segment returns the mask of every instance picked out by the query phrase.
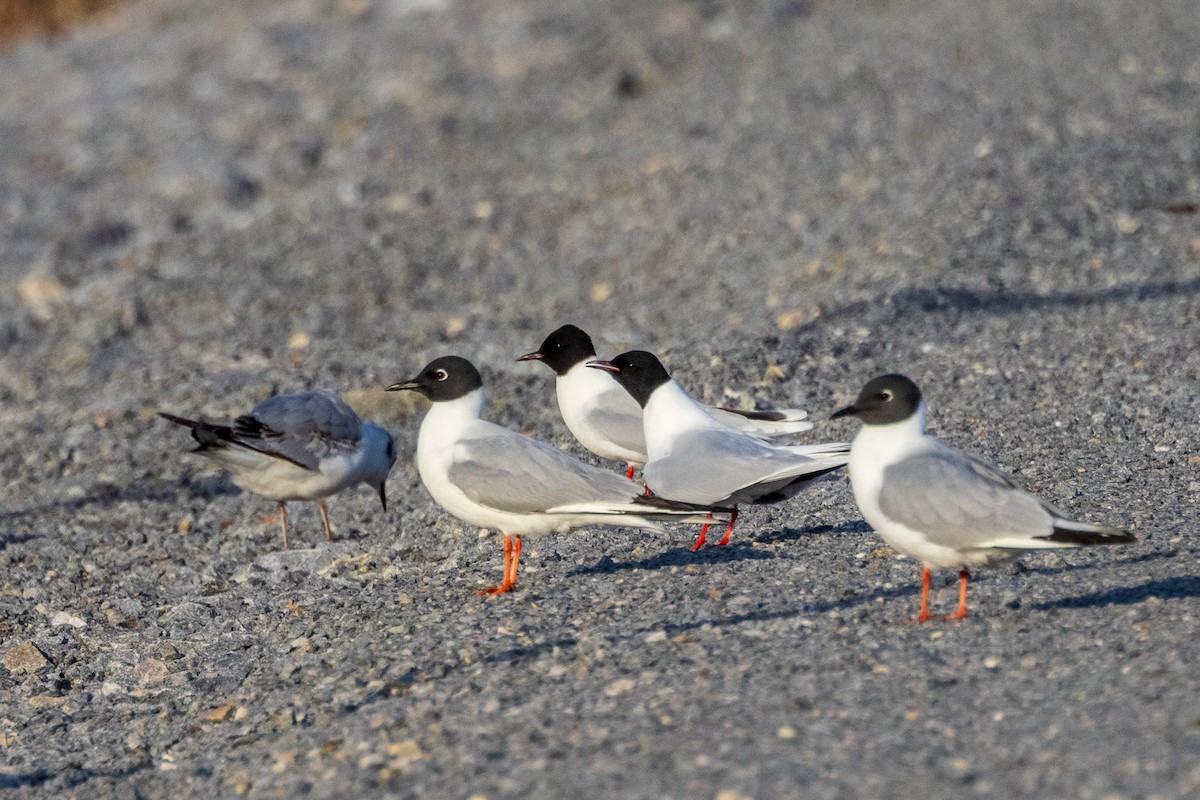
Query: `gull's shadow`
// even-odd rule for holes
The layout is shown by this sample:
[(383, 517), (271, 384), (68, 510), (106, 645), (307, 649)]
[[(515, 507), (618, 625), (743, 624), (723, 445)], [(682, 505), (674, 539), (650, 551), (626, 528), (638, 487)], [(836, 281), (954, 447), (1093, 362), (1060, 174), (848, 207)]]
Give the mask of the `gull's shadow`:
[(173, 484), (157, 488), (136, 485), (123, 487), (105, 483), (97, 484), (85, 496), (59, 499), (41, 497), (36, 505), (0, 512), (0, 524), (20, 521), (59, 511), (69, 512), (78, 511), (91, 506), (109, 507), (124, 502), (173, 502), (183, 497), (189, 500), (208, 499), (242, 493), (227, 476), (211, 476), (198, 480), (184, 478)]
[[(693, 565), (711, 565), (750, 560), (766, 560), (779, 556), (754, 547), (745, 540), (739, 541), (735, 539), (729, 544), (721, 547), (707, 546), (695, 552), (687, 548), (670, 550), (640, 561), (615, 561), (607, 556), (591, 566), (576, 567), (569, 575), (601, 575), (636, 569), (651, 571), (666, 568)], [(821, 525), (810, 528), (785, 528), (778, 532), (770, 532), (754, 536), (750, 541), (756, 543), (769, 543), (800, 539), (815, 535), (837, 533), (870, 532), (870, 528), (862, 520), (837, 526)]]
[(1194, 597), (1200, 597), (1200, 576), (1192, 575), (1174, 577), (1148, 581), (1135, 586), (1122, 587), (1035, 604), (1030, 607), (1039, 610), (1074, 608), (1101, 607), (1112, 605), (1130, 605), (1139, 603), (1153, 597), (1165, 600)]
[(749, 560), (762, 560), (774, 558), (773, 554), (767, 553), (753, 547), (748, 543), (735, 541), (727, 545), (719, 547), (705, 547), (695, 553), (686, 548), (669, 550), (639, 561), (616, 561), (606, 556), (591, 566), (580, 566), (568, 573), (569, 576), (602, 575), (637, 569), (650, 571), (673, 567), (682, 567), (690, 565), (711, 565)]
[(941, 286), (906, 288), (865, 301), (855, 301), (820, 316), (794, 329), (793, 334), (802, 334), (828, 324), (829, 319), (861, 318), (875, 320), (922, 313), (960, 314), (979, 313), (1002, 316), (1061, 308), (1077, 308), (1124, 302), (1148, 302), (1200, 293), (1200, 277), (1180, 281), (1172, 281), (1159, 284), (1127, 283), (1096, 291), (1075, 290), (1043, 293), (1002, 289), (985, 290), (956, 286)]
[(1094, 569), (1105, 566), (1125, 565), (1141, 563), (1163, 559), (1169, 559), (1177, 557), (1179, 553), (1179, 549), (1147, 552), (1098, 564), (1092, 561), (1080, 563), (1042, 565), (1034, 566), (1021, 565), (1018, 572), (1026, 574), (1053, 575), (1077, 571)]
[(772, 543), (786, 541), (793, 541), (818, 535), (837, 534), (871, 533), (873, 529), (862, 519), (837, 525), (821, 525), (805, 528), (793, 528), (785, 527), (778, 531), (769, 531), (753, 538), (754, 542), (765, 543)]

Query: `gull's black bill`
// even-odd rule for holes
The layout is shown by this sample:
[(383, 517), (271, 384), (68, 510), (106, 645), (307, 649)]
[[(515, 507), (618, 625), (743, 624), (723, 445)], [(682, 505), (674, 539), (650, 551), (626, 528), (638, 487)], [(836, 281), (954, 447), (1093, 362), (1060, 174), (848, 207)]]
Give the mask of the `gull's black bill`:
[(386, 387), (385, 391), (394, 391), (415, 390), (420, 391), (423, 387), (418, 381), (409, 381), (408, 382), (396, 383)]
[(545, 357), (543, 353), (539, 351), (536, 351), (527, 353), (517, 358), (516, 361), (520, 362), (536, 360), (544, 360)]
[(597, 360), (587, 362), (586, 366), (589, 367), (603, 370), (612, 373), (619, 373), (620, 369), (615, 365), (609, 361)]
[(851, 405), (833, 413), (830, 418), (831, 420), (846, 417), (856, 416), (860, 413), (858, 407)]

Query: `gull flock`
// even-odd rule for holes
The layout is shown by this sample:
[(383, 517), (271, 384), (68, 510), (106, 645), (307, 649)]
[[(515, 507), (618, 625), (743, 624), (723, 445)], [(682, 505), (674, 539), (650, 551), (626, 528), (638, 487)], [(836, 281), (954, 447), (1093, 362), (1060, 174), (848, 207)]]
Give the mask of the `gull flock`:
[[(925, 433), (927, 410), (921, 390), (906, 376), (891, 373), (866, 382), (853, 404), (832, 414), (832, 418), (855, 417), (863, 424), (852, 443), (786, 444), (778, 440), (813, 428), (806, 412), (796, 409), (753, 411), (709, 407), (688, 396), (653, 353), (632, 350), (605, 361), (598, 357), (589, 335), (574, 325), (564, 325), (517, 361), (541, 361), (554, 371), (558, 408), (570, 432), (589, 452), (627, 465), (623, 473), (588, 465), (556, 447), (482, 419), (485, 387), (473, 363), (456, 355), (434, 359), (412, 378), (386, 387), (387, 391), (414, 391), (431, 401), (419, 431), (415, 462), (426, 490), (443, 509), (471, 525), (501, 532), (505, 565), (500, 583), (479, 593), (504, 594), (516, 587), (523, 538), (599, 525), (659, 530), (667, 523), (700, 526), (691, 549), (705, 545), (710, 524), (724, 524), (724, 535), (711, 546), (728, 544), (741, 506), (791, 501), (814, 483), (847, 471), (859, 513), (889, 546), (921, 563), (922, 590), (917, 622), (965, 618), (970, 569), (1008, 560), (1023, 552), (1134, 542), (1132, 533), (1073, 520), (1026, 490), (996, 466)], [(317, 501), (326, 539), (334, 540), (325, 499), (363, 482), (374, 490), (387, 510), (385, 482), (398, 456), (395, 439), (382, 427), (362, 420), (334, 391), (318, 390), (272, 396), (226, 426), (160, 411), (161, 417), (189, 428), (198, 453), (230, 472), (237, 486), (278, 502), (283, 549), (288, 547), (287, 501)], [(955, 613), (931, 617), (928, 602), (932, 569), (958, 569), (960, 593)], [(640, 468), (644, 485), (632, 480)]]

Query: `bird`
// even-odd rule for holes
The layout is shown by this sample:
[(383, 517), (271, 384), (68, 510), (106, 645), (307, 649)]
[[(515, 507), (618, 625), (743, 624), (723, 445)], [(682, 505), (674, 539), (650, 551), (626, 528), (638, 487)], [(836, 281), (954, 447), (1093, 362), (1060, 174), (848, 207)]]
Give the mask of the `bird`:
[[(657, 496), (694, 504), (732, 506), (734, 510), (719, 546), (728, 543), (741, 504), (772, 504), (792, 497), (818, 479), (846, 466), (850, 446), (846, 442), (812, 445), (778, 445), (720, 422), (680, 387), (655, 355), (646, 351), (628, 351), (609, 361), (589, 361), (588, 367), (609, 372), (642, 408), (644, 432), (649, 457), (642, 470), (648, 488)], [(696, 551), (705, 543), (708, 526), (703, 527), (691, 550)]]
[(481, 590), (481, 594), (504, 594), (515, 588), (523, 537), (564, 531), (588, 525), (628, 526), (661, 531), (659, 521), (704, 523), (709, 513), (728, 513), (728, 509), (691, 505), (642, 495), (642, 487), (620, 475), (581, 462), (560, 449), (480, 418), (485, 400), (482, 377), (472, 362), (457, 356), (444, 356), (431, 361), (411, 380), (387, 386), (387, 391), (416, 391), (433, 403), (420, 425), (417, 448), (417, 467), (423, 483), (435, 501), (453, 516), (478, 527), (498, 530), (503, 534), (504, 570), (501, 584)]
[(1025, 551), (1135, 542), (1137, 537), (1128, 532), (1072, 520), (1051, 505), (1022, 488), (1014, 479), (978, 456), (943, 443), (925, 432), (927, 409), (921, 391), (911, 379), (899, 374), (887, 374), (867, 381), (853, 404), (834, 413), (831, 418), (856, 417), (865, 424), (852, 442), (849, 475), (855, 501), (866, 522), (894, 549), (921, 562), (922, 589), (919, 614), (912, 622), (929, 622), (928, 602), (932, 568), (959, 569), (959, 603), (956, 612), (940, 619), (959, 620), (967, 616), (967, 591), (971, 568), (1008, 560)]
[(377, 490), (384, 511), (387, 507), (385, 482), (397, 458), (397, 443), (384, 427), (363, 421), (338, 394), (320, 389), (298, 393), (274, 395), (228, 425), (195, 420), (160, 411), (160, 417), (190, 428), (197, 447), (190, 451), (204, 456), (232, 473), (234, 484), (246, 490), (278, 501), (283, 550), (289, 549), (286, 501), (299, 500), (317, 501), (327, 541), (334, 540), (324, 499), (361, 482)]
[[(642, 409), (635, 400), (607, 373), (586, 368), (588, 363), (597, 359), (596, 350), (588, 334), (575, 325), (566, 324), (549, 334), (537, 350), (520, 356), (517, 361), (541, 361), (554, 371), (558, 406), (564, 422), (575, 438), (588, 450), (604, 458), (627, 463), (626, 477), (632, 478), (636, 469), (647, 462), (647, 447), (642, 422)], [(725, 424), (760, 436), (773, 437), (803, 432), (812, 428), (807, 412), (799, 409), (745, 410), (705, 406), (706, 413)]]

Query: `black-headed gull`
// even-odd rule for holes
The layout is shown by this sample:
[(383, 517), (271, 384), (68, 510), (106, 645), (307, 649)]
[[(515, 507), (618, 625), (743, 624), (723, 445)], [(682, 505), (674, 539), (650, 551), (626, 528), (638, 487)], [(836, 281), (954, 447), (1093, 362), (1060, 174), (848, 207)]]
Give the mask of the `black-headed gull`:
[(942, 619), (964, 619), (970, 568), (1009, 559), (1024, 551), (1134, 542), (1136, 537), (1127, 532), (1074, 521), (1026, 490), (995, 466), (974, 455), (952, 447), (925, 433), (926, 407), (918, 386), (904, 375), (892, 374), (874, 378), (863, 387), (854, 404), (833, 414), (833, 418), (855, 416), (865, 424), (852, 443), (849, 473), (855, 500), (864, 518), (890, 546), (922, 563), (922, 594), (917, 622), (929, 621), (928, 600), (932, 568), (957, 568), (960, 572), (960, 594), (957, 612)]
[[(550, 333), (537, 350), (518, 357), (518, 361), (540, 360), (555, 372), (557, 404), (566, 426), (585, 448), (602, 457), (624, 462), (629, 465), (626, 476), (632, 478), (635, 469), (645, 464), (648, 456), (640, 406), (611, 376), (601, 371), (586, 368), (586, 363), (597, 359), (596, 350), (588, 334), (576, 326), (567, 324)], [(708, 406), (704, 406), (706, 412), (715, 419), (732, 427), (763, 437), (776, 437), (810, 430), (812, 426), (805, 411), (798, 409), (772, 409), (752, 411)]]
[(501, 583), (482, 592), (494, 594), (509, 592), (516, 583), (522, 536), (561, 532), (588, 525), (628, 526), (657, 530), (661, 521), (704, 523), (706, 512), (725, 510), (700, 507), (642, 495), (642, 488), (628, 479), (579, 461), (559, 449), (480, 418), (484, 400), (482, 377), (470, 362), (454, 355), (433, 360), (413, 379), (387, 387), (388, 391), (413, 390), (433, 401), (418, 431), (417, 464), (423, 483), (435, 501), (453, 515), (473, 525), (503, 533), (505, 565)]
[[(737, 505), (774, 503), (790, 498), (820, 478), (847, 465), (849, 444), (839, 443), (812, 445), (777, 445), (727, 425), (712, 417), (704, 406), (689, 396), (672, 378), (656, 356), (646, 351), (632, 351), (619, 355), (610, 362), (592, 361), (586, 366), (611, 373), (643, 410), (643, 422), (649, 457), (642, 471), (648, 488), (658, 496), (689, 503), (734, 506), (734, 513), (718, 546), (727, 543), (737, 517)], [(694, 551), (704, 544), (706, 532), (703, 528), (693, 547)]]
[(328, 542), (334, 540), (324, 499), (361, 482), (375, 488), (386, 511), (385, 481), (397, 457), (396, 443), (390, 433), (380, 426), (362, 421), (338, 394), (323, 389), (273, 396), (256, 405), (250, 413), (237, 418), (229, 425), (215, 424), (159, 412), (164, 419), (189, 427), (198, 446), (193, 450), (232, 472), (234, 483), (243, 489), (278, 501), (283, 550), (289, 548), (286, 502), (293, 500), (317, 501)]

